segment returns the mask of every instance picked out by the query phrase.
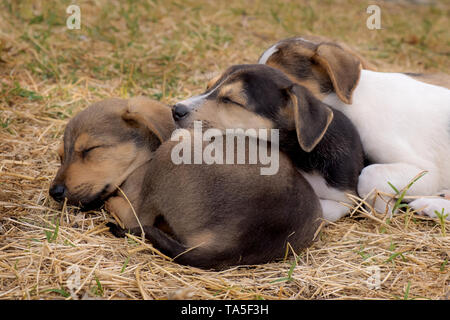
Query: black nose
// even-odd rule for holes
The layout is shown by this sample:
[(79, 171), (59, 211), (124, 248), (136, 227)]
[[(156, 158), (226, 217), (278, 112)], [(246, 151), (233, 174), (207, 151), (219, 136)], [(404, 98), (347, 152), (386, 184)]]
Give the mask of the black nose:
[(56, 184), (52, 186), (49, 191), (50, 195), (57, 201), (59, 202), (63, 200), (65, 198), (66, 194), (66, 189), (64, 185), (62, 184)]
[(188, 107), (182, 104), (175, 104), (172, 108), (172, 115), (174, 120), (176, 121), (180, 120), (186, 116), (189, 112), (190, 111)]

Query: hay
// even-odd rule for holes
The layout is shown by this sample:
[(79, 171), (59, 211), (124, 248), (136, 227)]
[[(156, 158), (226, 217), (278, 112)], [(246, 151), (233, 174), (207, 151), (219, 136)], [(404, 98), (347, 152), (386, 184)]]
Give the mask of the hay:
[[(93, 102), (111, 96), (127, 97), (143, 94), (169, 103), (201, 91), (209, 78), (230, 64), (255, 62), (260, 53), (274, 41), (298, 33), (315, 33), (340, 39), (356, 47), (383, 70), (434, 71), (449, 72), (448, 5), (440, 4), (432, 7), (381, 2), (383, 31), (370, 31), (365, 28), (365, 9), (368, 4), (362, 1), (339, 1), (303, 3), (253, 1), (248, 7), (238, 1), (215, 3), (192, 0), (186, 8), (175, 2), (128, 5), (118, 1), (80, 2), (82, 10), (82, 31), (68, 31), (65, 27), (65, 4), (45, 2), (5, 1), (0, 7), (0, 299), (337, 299), (449, 299), (450, 274), (448, 264), (450, 253), (449, 223), (418, 216), (409, 211), (391, 217), (384, 213), (378, 214), (360, 205), (363, 199), (356, 199), (351, 216), (323, 227), (316, 242), (295, 259), (248, 267), (242, 266), (219, 272), (207, 271), (175, 264), (138, 237), (114, 238), (104, 225), (114, 219), (102, 210), (83, 213), (70, 206), (60, 207), (48, 197), (48, 187), (58, 167), (56, 150), (69, 117)], [(378, 273), (380, 281), (378, 289), (373, 286), (371, 280)]]

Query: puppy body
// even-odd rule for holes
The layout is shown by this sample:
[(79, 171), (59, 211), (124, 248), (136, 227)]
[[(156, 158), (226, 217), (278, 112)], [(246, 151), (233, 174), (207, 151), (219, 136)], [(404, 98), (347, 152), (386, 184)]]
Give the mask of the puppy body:
[(202, 120), (212, 127), (221, 129), (238, 128), (248, 129), (261, 128), (278, 129), (280, 133), (279, 139), (281, 151), (285, 152), (310, 183), (321, 200), (325, 218), (330, 221), (335, 221), (346, 214), (349, 208), (339, 202), (349, 202), (346, 193), (356, 194), (358, 176), (363, 166), (363, 152), (358, 133), (350, 121), (342, 112), (332, 109), (318, 100), (306, 89), (294, 83), (280, 71), (263, 65), (236, 65), (224, 72), (206, 92), (177, 103), (173, 108), (174, 117), (178, 125), (184, 127), (190, 127), (194, 120)]
[[(399, 190), (405, 187), (422, 171), (427, 171), (427, 174), (414, 183), (405, 195), (414, 196), (427, 196), (439, 194), (450, 186), (450, 103), (449, 76), (444, 74), (434, 75), (388, 73), (370, 71), (359, 58), (343, 49), (339, 44), (321, 40), (305, 41), (300, 38), (282, 40), (269, 48), (260, 58), (260, 62), (282, 70), (293, 80), (311, 89), (319, 99), (344, 113), (355, 124), (361, 137), (366, 156), (373, 164), (364, 169), (360, 176), (358, 189), (360, 196), (365, 198), (375, 189), (389, 193), (393, 191), (387, 182), (392, 183)], [(434, 217), (436, 208), (450, 212), (450, 203), (438, 198), (426, 198), (409, 203), (413, 208), (420, 211), (427, 206), (422, 212)], [(380, 211), (386, 210), (386, 204), (379, 197), (375, 207)]]
[[(450, 90), (437, 86), (417, 81), (407, 75), (396, 73), (384, 73), (362, 70), (359, 84), (353, 92), (353, 105), (348, 105), (343, 102), (333, 92), (323, 100), (341, 111), (349, 117), (358, 129), (366, 153), (372, 162), (376, 163), (365, 168), (361, 175), (358, 189), (360, 196), (366, 196), (375, 188), (381, 191), (392, 193), (388, 181), (399, 189), (403, 188), (418, 174), (423, 171), (428, 171), (421, 179), (415, 182), (407, 192), (407, 195), (419, 196), (428, 195), (436, 195), (450, 186)], [(431, 209), (435, 201), (440, 210), (445, 207), (446, 212), (450, 212), (450, 203), (445, 202), (441, 199), (426, 199), (419, 201), (413, 201), (410, 205), (416, 209), (422, 209), (424, 203)], [(428, 212), (430, 216), (435, 216), (434, 209)]]
[[(287, 157), (280, 155), (280, 170), (276, 175), (266, 176), (259, 175), (259, 165), (190, 165), (186, 164), (176, 165), (171, 161), (171, 152), (176, 143), (168, 140), (154, 152), (152, 159), (129, 177), (123, 186), (123, 190), (133, 204), (146, 236), (156, 248), (180, 263), (205, 268), (222, 268), (238, 264), (255, 264), (268, 262), (284, 256), (288, 242), (296, 251), (309, 245), (320, 222), (321, 210), (319, 202), (309, 184), (294, 168)], [(131, 210), (121, 196), (107, 200), (107, 208), (120, 217), (133, 217)], [(141, 230), (136, 219), (126, 226), (132, 233), (141, 234)], [(159, 219), (164, 221), (169, 231), (163, 232), (153, 224)], [(112, 229), (116, 235), (123, 235), (124, 230)], [(139, 191), (135, 187), (135, 178), (138, 183), (143, 182)]]
[[(172, 150), (177, 142), (168, 141), (174, 126), (170, 109), (161, 103), (143, 98), (135, 98), (128, 100), (109, 99), (93, 105), (83, 111), (69, 122), (64, 135), (64, 145), (61, 152), (62, 163), (49, 191), (56, 200), (61, 201), (65, 198), (72, 204), (80, 204), (82, 208), (90, 209), (105, 202), (106, 208), (118, 218), (126, 230), (113, 225), (111, 229), (115, 235), (123, 235), (127, 229), (136, 234), (141, 234), (141, 227), (154, 246), (180, 263), (206, 268), (220, 268), (238, 264), (249, 264), (264, 263), (284, 256), (288, 242), (294, 250), (300, 250), (310, 244), (319, 225), (322, 213), (319, 201), (308, 183), (295, 169), (285, 155), (280, 154), (279, 160), (282, 165), (277, 174), (269, 176), (260, 175), (260, 166), (247, 164), (239, 165), (175, 165), (172, 161)], [(129, 153), (123, 154), (117, 151), (125, 150)]]

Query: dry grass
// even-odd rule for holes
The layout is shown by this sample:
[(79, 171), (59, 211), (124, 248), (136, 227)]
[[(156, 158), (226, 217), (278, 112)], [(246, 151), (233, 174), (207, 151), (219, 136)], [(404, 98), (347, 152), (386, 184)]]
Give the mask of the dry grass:
[[(322, 1), (270, 2), (253, 0), (244, 4), (239, 1), (203, 2), (196, 0), (185, 2), (151, 1), (144, 3), (109, 1), (79, 1), (82, 12), (82, 30), (67, 31), (65, 7), (71, 2), (32, 1), (10, 1), (0, 3), (0, 299), (65, 299), (79, 267), (80, 286), (74, 297), (148, 299), (190, 298), (197, 299), (449, 299), (450, 276), (448, 262), (450, 255), (449, 223), (415, 216), (408, 212), (393, 217), (367, 212), (359, 207), (352, 216), (325, 227), (314, 245), (300, 254), (297, 265), (292, 269), (294, 259), (252, 267), (238, 267), (222, 272), (212, 272), (181, 266), (167, 260), (138, 238), (115, 239), (104, 226), (110, 218), (103, 210), (84, 214), (71, 207), (60, 208), (49, 198), (47, 189), (59, 165), (55, 151), (69, 117), (97, 99), (114, 96), (127, 97), (142, 94), (170, 103), (202, 90), (208, 77), (232, 64), (255, 62), (261, 52), (276, 40), (301, 33), (318, 34), (341, 40), (356, 47), (382, 70), (449, 72), (450, 39), (448, 26), (450, 6), (443, 1), (432, 6), (378, 2), (382, 10), (382, 30), (372, 31), (365, 28), (367, 1)], [(374, 266), (380, 271), (381, 288), (371, 290), (366, 283)]]

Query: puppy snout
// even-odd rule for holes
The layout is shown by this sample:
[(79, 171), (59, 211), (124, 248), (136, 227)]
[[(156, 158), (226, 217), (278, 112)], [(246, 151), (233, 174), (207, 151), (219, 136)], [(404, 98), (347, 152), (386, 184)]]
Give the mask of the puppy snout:
[(66, 189), (65, 185), (61, 184), (56, 184), (52, 186), (51, 187), (49, 191), (50, 195), (57, 201), (60, 202), (65, 198), (66, 194)]
[(184, 118), (188, 115), (190, 111), (188, 107), (185, 105), (178, 103), (172, 107), (172, 115), (174, 120), (177, 121), (178, 121)]

